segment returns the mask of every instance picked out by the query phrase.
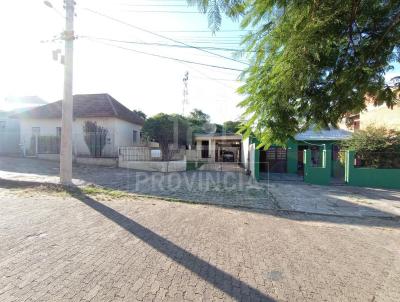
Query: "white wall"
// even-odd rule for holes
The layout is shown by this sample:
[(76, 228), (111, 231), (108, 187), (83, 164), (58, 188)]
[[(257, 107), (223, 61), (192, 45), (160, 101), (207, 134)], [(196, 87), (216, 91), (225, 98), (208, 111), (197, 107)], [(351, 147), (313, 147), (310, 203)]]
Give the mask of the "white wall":
[(140, 143), (140, 132), (142, 128), (142, 126), (130, 123), (123, 120), (115, 119), (114, 118), (115, 126), (115, 145), (119, 147), (125, 147), (132, 146), (134, 145), (133, 140), (133, 131), (136, 131), (136, 141), (135, 145), (141, 144)]
[(27, 150), (30, 148), (32, 133), (32, 127), (40, 127), (40, 136), (56, 136), (56, 127), (61, 127), (61, 120), (55, 119), (31, 119), (25, 118), (20, 120), (20, 142), (24, 149)]
[(249, 159), (249, 163), (248, 163), (251, 176), (251, 177), (255, 179), (255, 156), (256, 148), (255, 143), (253, 143), (249, 145), (249, 151), (250, 155)]
[(108, 133), (106, 139), (106, 144), (101, 152), (107, 156), (116, 156), (118, 151), (115, 142), (115, 118), (105, 117), (103, 118), (78, 118), (74, 120), (73, 129), (73, 140), (74, 144), (73, 145), (74, 153), (78, 156), (90, 156), (90, 152), (88, 147), (84, 139), (84, 133), (83, 128), (86, 121), (96, 122), (98, 126), (102, 126), (108, 130)]
[(20, 136), (19, 131), (20, 131), (19, 127), (19, 123), (17, 119), (8, 118), (5, 114), (4, 116), (0, 116), (0, 121), (5, 124), (5, 128), (0, 128), (0, 154), (17, 154), (19, 151)]
[(247, 138), (242, 141), (241, 156), (242, 162), (245, 168), (245, 169), (249, 169), (249, 165), (248, 167), (249, 161), (249, 138)]
[[(76, 156), (87, 156), (91, 155), (84, 139), (83, 127), (85, 122), (88, 121), (96, 122), (99, 126), (105, 127), (108, 131), (106, 140), (107, 142), (103, 150), (103, 153), (108, 156), (118, 156), (118, 146), (133, 146), (133, 130), (138, 130), (138, 135), (137, 140), (139, 143), (141, 126), (132, 124), (112, 117), (106, 117), (102, 118), (75, 118), (73, 124), (73, 151)], [(57, 133), (56, 127), (61, 127), (61, 119), (38, 119), (22, 118), (20, 121), (20, 130), (21, 144), (24, 144), (25, 149), (29, 149), (32, 135), (32, 127), (40, 127), (40, 136), (55, 136)]]
[(118, 166), (124, 168), (144, 171), (161, 172), (181, 172), (186, 171), (186, 160), (178, 161), (120, 161), (118, 162)]

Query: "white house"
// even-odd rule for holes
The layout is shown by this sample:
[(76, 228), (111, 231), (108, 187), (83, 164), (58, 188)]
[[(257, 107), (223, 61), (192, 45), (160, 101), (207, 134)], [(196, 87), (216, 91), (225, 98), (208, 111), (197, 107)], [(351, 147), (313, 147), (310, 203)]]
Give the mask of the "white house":
[(18, 153), (19, 147), (19, 125), (17, 120), (9, 118), (10, 114), (7, 112), (3, 112), (3, 110), (0, 114), (0, 154), (13, 154)]
[(4, 111), (0, 111), (0, 154), (13, 155), (20, 153), (20, 128), (19, 121), (12, 117), (16, 114), (35, 107), (46, 104), (48, 103), (36, 96), (23, 96), (21, 97), (10, 97), (6, 98), (0, 102), (0, 108)]
[(202, 161), (212, 163), (229, 161), (228, 162), (242, 163), (242, 135), (233, 134), (213, 133), (211, 134), (194, 134), (195, 146), (195, 150), (190, 151), (191, 157), (190, 159)]
[[(140, 132), (143, 125), (144, 121), (138, 114), (130, 110), (116, 100), (108, 94), (84, 94), (80, 95), (75, 95), (73, 99), (73, 152), (76, 157), (118, 157), (118, 148), (124, 146), (131, 146), (140, 143)], [(20, 138), (21, 144), (27, 155), (53, 154), (59, 153), (59, 140), (62, 130), (61, 126), (62, 102), (58, 101), (26, 111), (15, 116), (20, 120)], [(89, 133), (83, 129), (88, 122), (96, 123), (97, 127), (101, 127), (102, 131), (96, 131), (96, 133)]]

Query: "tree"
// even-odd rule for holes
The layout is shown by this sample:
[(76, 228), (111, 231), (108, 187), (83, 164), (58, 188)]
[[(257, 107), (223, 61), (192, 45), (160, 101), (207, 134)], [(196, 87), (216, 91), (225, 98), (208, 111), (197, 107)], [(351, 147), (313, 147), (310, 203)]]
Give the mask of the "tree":
[[(170, 115), (161, 113), (159, 114), (147, 119), (144, 124), (142, 131), (148, 138), (155, 141), (159, 143), (162, 154), (162, 161), (169, 161), (174, 153), (180, 145), (186, 145), (188, 138), (189, 126), (187, 120), (183, 116), (179, 115)], [(171, 148), (174, 143), (175, 147)]]
[(202, 111), (198, 109), (194, 109), (189, 115), (187, 119), (191, 128), (193, 133), (203, 133), (205, 125), (209, 124), (210, 122), (210, 116)]
[(242, 18), (241, 24), (242, 28), (251, 28), (250, 33), (243, 39), (244, 53), (250, 58), (250, 66), (244, 71), (242, 78), (245, 83), (238, 91), (247, 97), (239, 104), (245, 108), (246, 123), (243, 131), (248, 136), (252, 131), (266, 146), (272, 143), (283, 144), (290, 138), (313, 125), (320, 127), (335, 126), (349, 112), (358, 112), (365, 109), (365, 96), (372, 96), (376, 105), (385, 104), (390, 107), (400, 100), (396, 91), (400, 86), (392, 87), (384, 81), (385, 72), (391, 68), (391, 63), (400, 61), (400, 1), (358, 0), (313, 0), (290, 0), (286, 1), (274, 0), (230, 0), (220, 1), (198, 0), (188, 0), (189, 4), (198, 5), (201, 10), (208, 13), (211, 28), (214, 32), (220, 27), (222, 13), (234, 18)]
[(85, 142), (89, 149), (91, 156), (101, 156), (102, 150), (103, 150), (105, 145), (106, 145), (106, 140), (108, 132), (108, 129), (105, 128), (101, 126), (98, 126), (96, 122), (88, 121), (86, 121), (83, 126), (84, 138)]
[(241, 122), (237, 121), (227, 121), (223, 123), (223, 128), (226, 133), (237, 133), (239, 131), (241, 124)]
[(143, 111), (139, 110), (133, 110), (134, 114), (135, 113), (144, 120), (146, 120), (147, 116)]
[(341, 142), (341, 148), (345, 150), (354, 150), (364, 166), (375, 167), (380, 168), (385, 167), (400, 168), (400, 131), (393, 130), (389, 130), (384, 127), (379, 127), (369, 126), (364, 130), (359, 130), (353, 133), (352, 137), (349, 139)]

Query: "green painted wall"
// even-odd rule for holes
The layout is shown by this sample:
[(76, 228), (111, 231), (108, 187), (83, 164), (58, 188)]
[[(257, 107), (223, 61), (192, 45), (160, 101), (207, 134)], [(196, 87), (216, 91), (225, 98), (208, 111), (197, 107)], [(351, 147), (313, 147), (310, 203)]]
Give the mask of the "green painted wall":
[(313, 167), (311, 160), (311, 150), (307, 149), (309, 150), (304, 150), (304, 181), (307, 183), (321, 185), (329, 185), (331, 180), (331, 167), (332, 163), (331, 158), (331, 149), (326, 149), (322, 151), (322, 161), (321, 159), (322, 165), (319, 167)]
[[(315, 141), (309, 142), (297, 141), (292, 139), (287, 142), (286, 146), (287, 150), (287, 173), (294, 174), (298, 174), (298, 147), (304, 145), (302, 146), (320, 145), (324, 145), (328, 153), (329, 151), (329, 161), (328, 165), (329, 165), (330, 176), (335, 175), (335, 172), (338, 167), (338, 163), (331, 163), (332, 146), (338, 142), (331, 141)], [(260, 167), (259, 163), (260, 159), (260, 150), (256, 149), (255, 152), (255, 163), (254, 161), (255, 167), (255, 176), (256, 180), (260, 180)], [(255, 143), (256, 147), (259, 143), (259, 142), (254, 136), (250, 141), (250, 143)]]
[(289, 140), (287, 144), (287, 173), (296, 174), (297, 174), (298, 164), (298, 144), (297, 142), (293, 140)]
[(354, 167), (354, 159), (355, 151), (347, 151), (346, 154), (345, 180), (348, 185), (364, 187), (372, 187), (394, 189), (400, 189), (400, 169), (389, 169), (367, 168), (358, 168)]

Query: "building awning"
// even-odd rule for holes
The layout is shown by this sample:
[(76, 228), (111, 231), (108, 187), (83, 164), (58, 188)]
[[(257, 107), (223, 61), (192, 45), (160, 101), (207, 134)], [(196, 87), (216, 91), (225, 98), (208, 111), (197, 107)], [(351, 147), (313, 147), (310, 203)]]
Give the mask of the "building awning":
[(207, 139), (216, 140), (241, 140), (243, 136), (235, 134), (211, 133), (213, 134), (194, 134), (195, 140), (209, 140)]
[(302, 133), (300, 133), (295, 136), (295, 140), (300, 141), (337, 141), (346, 139), (352, 136), (352, 132), (346, 130), (340, 129), (334, 129), (330, 128), (332, 129), (321, 129), (323, 130), (310, 129)]

